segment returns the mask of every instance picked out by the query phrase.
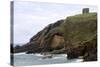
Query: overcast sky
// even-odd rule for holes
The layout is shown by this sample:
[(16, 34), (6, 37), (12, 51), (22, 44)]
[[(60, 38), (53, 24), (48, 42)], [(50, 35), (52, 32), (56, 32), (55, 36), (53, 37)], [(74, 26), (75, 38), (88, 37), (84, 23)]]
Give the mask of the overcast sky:
[(14, 4), (14, 43), (27, 43), (31, 37), (41, 30), (46, 26), (51, 23), (53, 23), (57, 21), (57, 20), (64, 19), (68, 16), (74, 15), (76, 14), (80, 14), (82, 12), (82, 8), (88, 8), (86, 7), (90, 8), (90, 11), (93, 12), (97, 12), (97, 8), (94, 6), (79, 5), (65, 4), (50, 3), (38, 2), (31, 2), (25, 1), (27, 2), (19, 1), (15, 1)]

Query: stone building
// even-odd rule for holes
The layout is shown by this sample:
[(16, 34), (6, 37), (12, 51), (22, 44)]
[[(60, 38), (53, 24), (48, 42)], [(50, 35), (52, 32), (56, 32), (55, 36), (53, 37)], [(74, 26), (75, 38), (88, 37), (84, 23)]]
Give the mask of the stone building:
[(83, 8), (83, 12), (81, 13), (86, 14), (84, 13), (89, 13), (89, 8)]

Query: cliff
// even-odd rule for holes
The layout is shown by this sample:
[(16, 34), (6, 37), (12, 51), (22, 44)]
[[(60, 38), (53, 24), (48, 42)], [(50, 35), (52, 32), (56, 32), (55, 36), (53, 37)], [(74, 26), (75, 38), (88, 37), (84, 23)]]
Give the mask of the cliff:
[[(14, 52), (16, 53), (26, 51), (29, 53), (34, 53), (43, 52), (47, 52), (51, 51), (55, 49), (59, 49), (64, 47), (64, 46), (60, 44), (62, 43), (63, 44), (62, 40), (63, 42), (64, 40), (63, 36), (62, 38), (63, 34), (59, 29), (59, 28), (64, 21), (65, 20), (60, 20), (52, 24), (50, 24), (47, 26), (42, 30), (35, 35), (31, 38), (30, 37), (30, 42), (29, 42), (26, 44), (22, 46), (18, 49), (15, 49)], [(53, 45), (54, 44), (56, 45)]]
[(30, 37), (30, 42), (29, 42), (23, 46), (20, 47), (16, 49), (15, 47), (14, 51), (15, 53), (19, 52), (36, 53), (43, 53), (47, 52), (55, 54), (53, 53), (65, 53), (69, 56), (66, 58), (70, 59), (75, 58), (79, 58), (77, 57), (83, 56), (84, 61), (93, 61), (97, 60), (97, 14), (95, 13), (84, 13), (86, 14), (81, 14), (73, 16), (70, 16), (65, 19), (61, 20), (58, 21), (52, 24), (50, 24), (46, 27), (31, 38)]
[[(97, 46), (96, 48), (97, 44), (97, 14), (95, 13), (87, 13), (85, 14), (81, 14), (73, 16), (67, 17), (62, 25), (62, 30), (64, 34), (65, 42), (66, 53), (68, 54), (68, 58), (70, 59), (71, 58), (76, 58), (80, 56), (83, 56), (85, 61), (88, 60), (86, 61), (93, 60), (97, 60), (96, 57), (97, 59)], [(94, 57), (95, 59), (93, 59)], [(92, 59), (89, 59), (90, 58)]]

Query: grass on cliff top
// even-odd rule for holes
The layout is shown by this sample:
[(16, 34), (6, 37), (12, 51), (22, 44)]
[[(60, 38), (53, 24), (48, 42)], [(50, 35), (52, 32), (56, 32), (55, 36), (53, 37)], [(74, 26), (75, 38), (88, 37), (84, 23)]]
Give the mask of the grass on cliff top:
[[(80, 14), (73, 16), (66, 17), (68, 18), (64, 21), (68, 20), (66, 21), (70, 20), (72, 22), (79, 22), (83, 21), (81, 22), (86, 21), (90, 19), (94, 19), (98, 18), (96, 17), (97, 15), (97, 13), (88, 13), (84, 14)], [(94, 18), (94, 17), (95, 17), (96, 18)]]
[(97, 14), (95, 13), (88, 13), (86, 14), (81, 14), (73, 16), (70, 16), (66, 18), (64, 23), (63, 23), (61, 27), (60, 27), (64, 34), (65, 40), (69, 40), (73, 42), (74, 43), (80, 42), (83, 41), (87, 41), (94, 37), (95, 34), (96, 36), (97, 28)]

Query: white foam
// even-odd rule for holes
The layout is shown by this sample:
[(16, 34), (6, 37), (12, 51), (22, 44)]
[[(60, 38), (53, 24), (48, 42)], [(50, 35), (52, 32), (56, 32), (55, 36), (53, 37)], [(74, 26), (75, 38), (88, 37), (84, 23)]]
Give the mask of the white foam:
[(26, 53), (24, 52), (20, 53), (16, 53), (13, 55), (21, 55)]
[(58, 59), (62, 57), (60, 57), (54, 57), (51, 59)]
[(38, 53), (33, 55), (40, 56), (45, 56), (43, 55), (42, 55)]
[(76, 62), (82, 62), (84, 60), (82, 59), (77, 59)]
[(67, 57), (67, 54), (62, 54), (62, 56)]

